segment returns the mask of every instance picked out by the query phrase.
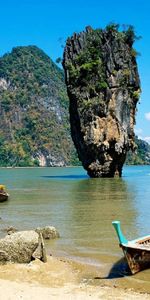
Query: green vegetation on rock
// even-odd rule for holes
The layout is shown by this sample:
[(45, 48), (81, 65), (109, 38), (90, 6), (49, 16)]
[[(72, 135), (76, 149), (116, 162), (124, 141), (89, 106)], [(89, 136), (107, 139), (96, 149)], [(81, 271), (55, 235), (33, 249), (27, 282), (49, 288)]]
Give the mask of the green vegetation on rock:
[(150, 164), (150, 145), (146, 142), (142, 140), (135, 137), (135, 142), (137, 146), (135, 153), (132, 153), (130, 150), (127, 155), (126, 164), (131, 165), (145, 165)]

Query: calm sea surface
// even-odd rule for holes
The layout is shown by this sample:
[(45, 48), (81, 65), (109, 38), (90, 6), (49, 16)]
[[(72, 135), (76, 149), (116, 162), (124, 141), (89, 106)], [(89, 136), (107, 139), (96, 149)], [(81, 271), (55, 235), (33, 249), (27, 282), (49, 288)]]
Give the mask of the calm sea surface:
[[(0, 223), (1, 227), (0, 236), (4, 235), (3, 229), (9, 226), (13, 226), (20, 230), (29, 229), (33, 229), (39, 226), (53, 225), (57, 228), (61, 235), (60, 239), (47, 242), (48, 251), (55, 255), (59, 255), (67, 257), (90, 264), (95, 264), (104, 268), (106, 273), (110, 271), (110, 266), (114, 264), (122, 257), (122, 253), (118, 245), (117, 237), (112, 227), (111, 222), (116, 219), (121, 221), (123, 231), (129, 240), (140, 236), (150, 234), (150, 166), (134, 166), (130, 167), (124, 167), (122, 179), (92, 179), (87, 176), (82, 167), (69, 168), (0, 168), (0, 183), (5, 184), (10, 195), (9, 202), (0, 203)], [(150, 280), (150, 270), (147, 270), (131, 277), (145, 283)]]

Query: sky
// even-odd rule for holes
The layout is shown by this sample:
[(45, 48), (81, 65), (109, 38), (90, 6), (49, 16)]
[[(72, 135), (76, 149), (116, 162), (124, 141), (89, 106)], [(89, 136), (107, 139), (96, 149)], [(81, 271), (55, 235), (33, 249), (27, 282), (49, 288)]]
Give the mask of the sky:
[(125, 24), (134, 26), (137, 36), (143, 36), (140, 40), (136, 42), (134, 46), (141, 55), (137, 59), (142, 91), (137, 113), (136, 120), (135, 133), (141, 138), (150, 143), (150, 56), (149, 52), (150, 48), (150, 0), (127, 0), (123, 1), (119, 0), (62, 0), (0, 0), (0, 37), (1, 41), (0, 46), (0, 56), (11, 51), (13, 47), (20, 46), (35, 45), (44, 50), (55, 62), (58, 57), (62, 57), (63, 53), (63, 47), (68, 36), (70, 36), (75, 32), (83, 31), (88, 24), (94, 28), (103, 28), (111, 22), (117, 23), (121, 25)]

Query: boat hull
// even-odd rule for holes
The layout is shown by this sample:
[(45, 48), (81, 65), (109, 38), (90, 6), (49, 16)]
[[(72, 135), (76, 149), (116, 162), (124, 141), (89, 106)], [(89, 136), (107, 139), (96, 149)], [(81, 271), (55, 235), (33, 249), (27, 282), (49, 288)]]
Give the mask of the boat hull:
[(140, 271), (150, 267), (150, 235), (146, 236), (130, 241), (127, 240), (123, 234), (120, 225), (120, 221), (116, 221), (118, 220), (114, 221), (113, 220), (112, 224), (114, 227), (117, 234), (119, 240), (119, 244), (123, 251), (125, 257), (127, 261), (129, 267), (132, 274), (134, 274)]
[(140, 271), (150, 267), (150, 250), (142, 249), (135, 248), (126, 246), (124, 245), (120, 245), (120, 246), (122, 249), (125, 257), (127, 261), (129, 267), (132, 274), (134, 274)]
[(0, 193), (0, 202), (2, 202), (7, 201), (9, 196), (8, 193)]

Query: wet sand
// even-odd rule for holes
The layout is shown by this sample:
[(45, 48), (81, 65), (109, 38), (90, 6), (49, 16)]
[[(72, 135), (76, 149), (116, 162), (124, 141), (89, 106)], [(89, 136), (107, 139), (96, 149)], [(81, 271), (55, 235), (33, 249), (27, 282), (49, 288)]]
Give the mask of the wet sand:
[(100, 269), (95, 266), (90, 266), (59, 258), (49, 257), (47, 263), (43, 263), (37, 260), (32, 262), (29, 264), (12, 264), (0, 265), (0, 300), (15, 300), (19, 299), (28, 300), (30, 299), (35, 300), (49, 300), (58, 299), (72, 300), (76, 299), (80, 300), (85, 299), (125, 299), (150, 299), (150, 293), (144, 293), (137, 287), (137, 283), (135, 288), (129, 289), (119, 283), (114, 279), (102, 279)]

